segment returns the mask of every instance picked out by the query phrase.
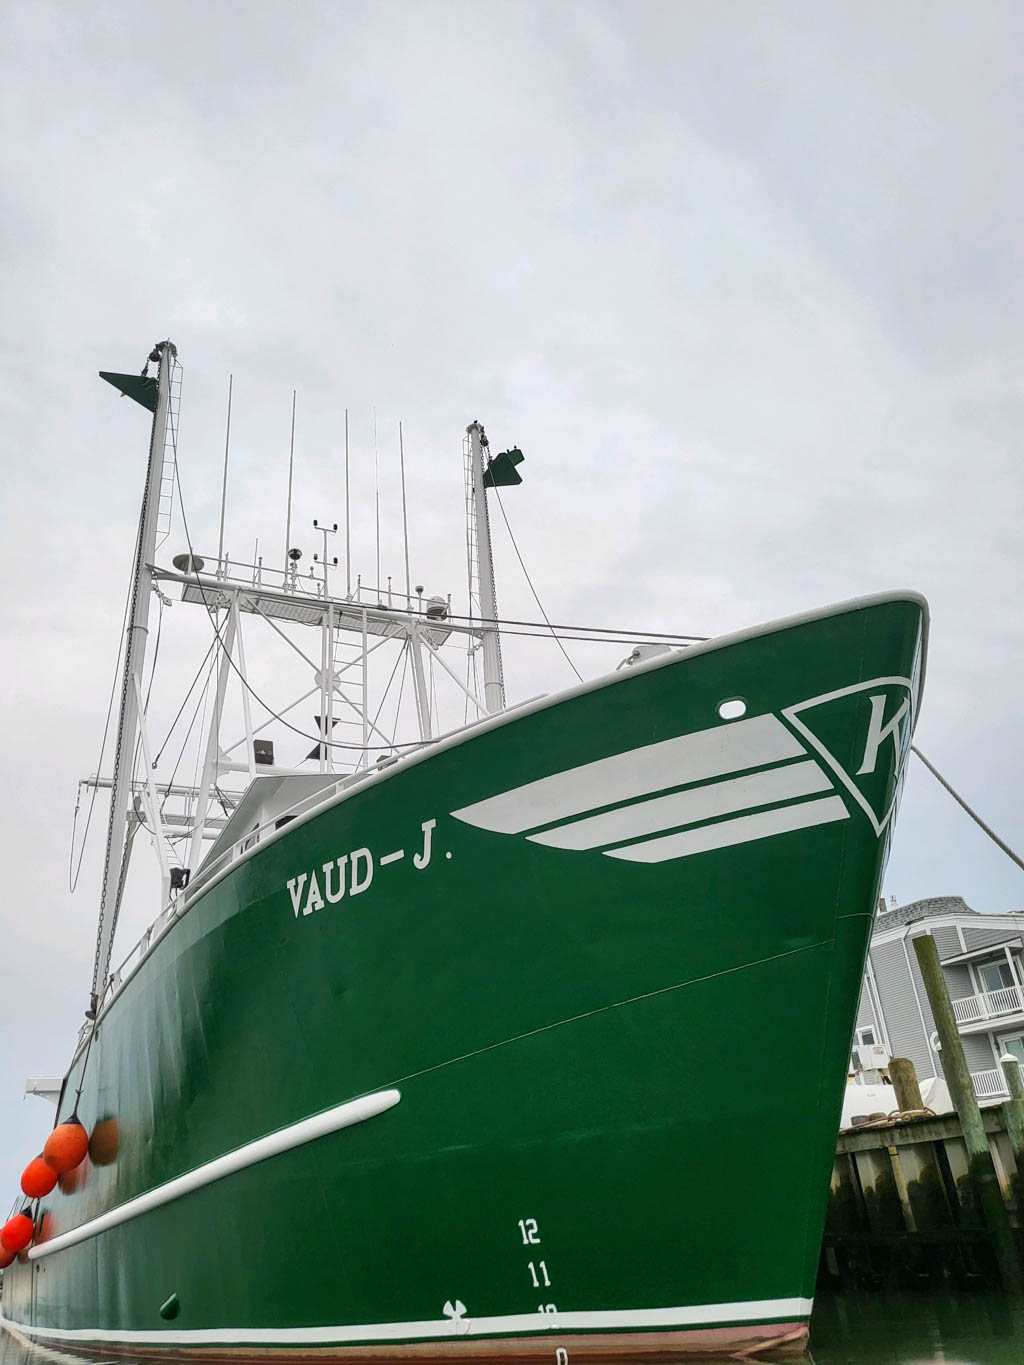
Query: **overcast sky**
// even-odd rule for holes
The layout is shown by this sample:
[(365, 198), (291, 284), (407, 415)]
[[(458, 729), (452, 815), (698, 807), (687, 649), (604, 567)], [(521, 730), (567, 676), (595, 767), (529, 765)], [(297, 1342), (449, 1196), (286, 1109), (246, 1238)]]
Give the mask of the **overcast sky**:
[[(887, 587), (915, 587), (932, 602), (931, 656), (918, 744), (1012, 844), (1022, 844), (1022, 566), (1021, 143), (1021, 7), (1012, 3), (641, 3), (235, 4), (31, 3), (8, 6), (3, 62), (3, 331), (5, 590), (0, 605), (5, 731), (0, 1056), (0, 1153), (11, 1191), (53, 1118), (41, 1100), (20, 1101), (25, 1074), (62, 1071), (89, 992), (99, 866), (90, 853), (77, 896), (68, 896), (67, 867), (76, 781), (95, 768), (141, 491), (147, 418), (95, 378), (98, 368), (137, 370), (155, 339), (173, 336), (185, 367), (179, 456), (195, 542), (215, 547), (227, 374), (236, 376), (228, 549), (281, 558), (290, 394), (298, 390), (295, 526), (342, 518), (342, 412), (352, 411), (357, 567), (373, 576), (373, 410), (384, 471), (384, 571), (402, 576), (394, 470), (396, 421), (405, 421), (415, 577), (430, 590), (463, 594), (461, 437), (468, 420), (483, 419), (496, 446), (522, 445), (526, 483), (505, 497), (523, 555), (552, 619), (712, 634)], [(885, 889), (902, 901), (952, 892), (991, 912), (1024, 908), (1024, 877), (918, 768), (912, 769)], [(508, 646), (505, 663), (513, 699), (573, 681), (557, 650)], [(533, 619), (537, 613), (500, 527), (496, 546), (503, 613)], [(586, 673), (613, 667), (624, 651), (597, 647), (575, 656)], [(136, 933), (156, 907), (141, 902), (127, 914)]]

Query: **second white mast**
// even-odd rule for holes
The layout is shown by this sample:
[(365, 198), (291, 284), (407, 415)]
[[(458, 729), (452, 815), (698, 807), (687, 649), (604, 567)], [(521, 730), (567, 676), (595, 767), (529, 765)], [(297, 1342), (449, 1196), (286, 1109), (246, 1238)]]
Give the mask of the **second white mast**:
[(500, 639), (497, 627), (497, 612), (493, 561), (484, 476), (487, 439), (481, 424), (475, 421), (466, 428), (471, 444), (472, 491), (475, 508), (475, 520), (479, 574), (479, 589), (482, 632), (481, 637), (484, 673), (484, 700), (487, 711), (494, 714), (505, 709), (505, 700)]

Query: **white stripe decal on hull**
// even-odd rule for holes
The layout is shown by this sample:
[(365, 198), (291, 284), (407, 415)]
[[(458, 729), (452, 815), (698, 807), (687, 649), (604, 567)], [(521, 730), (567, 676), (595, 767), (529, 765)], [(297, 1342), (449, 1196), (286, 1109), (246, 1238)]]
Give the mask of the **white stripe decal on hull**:
[(531, 841), (559, 848), (581, 850), (608, 845), (736, 812), (832, 790), (832, 781), (813, 760), (808, 760), (694, 788), (620, 808), (528, 837)]
[(807, 1319), (811, 1314), (813, 1299), (802, 1298), (782, 1299), (650, 1309), (563, 1312), (545, 1322), (537, 1312), (463, 1319), (456, 1322), (446, 1319), (406, 1322), (291, 1328), (221, 1328), (150, 1331), (42, 1328), (16, 1323), (10, 1325), (26, 1335), (56, 1340), (178, 1345), (229, 1344), (290, 1345), (456, 1338), (463, 1340), (468, 1336), (522, 1333), (542, 1335), (570, 1330), (618, 1330), (666, 1328)]
[(715, 727), (621, 753), (540, 779), (450, 813), (456, 818), (485, 830), (513, 834), (669, 788), (707, 780), (807, 755), (803, 746), (775, 715), (768, 714)]
[(373, 1117), (393, 1107), (402, 1099), (398, 1089), (390, 1089), (339, 1105), (247, 1144), (124, 1203), (102, 1215), (32, 1248), (28, 1253), (30, 1259), (38, 1259), (77, 1244), (225, 1177), (276, 1155)]
[(839, 795), (801, 804), (739, 817), (607, 852), (604, 856), (636, 862), (655, 863), (740, 844), (849, 818), (849, 812)]

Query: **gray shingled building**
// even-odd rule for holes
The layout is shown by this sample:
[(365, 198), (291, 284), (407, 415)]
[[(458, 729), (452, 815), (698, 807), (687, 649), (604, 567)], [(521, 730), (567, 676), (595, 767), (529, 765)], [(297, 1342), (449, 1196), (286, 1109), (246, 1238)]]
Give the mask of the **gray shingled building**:
[(892, 908), (880, 903), (861, 992), (854, 1045), (881, 1044), (891, 1056), (910, 1057), (920, 1078), (943, 1075), (934, 1022), (911, 940), (928, 932), (935, 940), (978, 1098), (985, 1099), (1006, 1094), (997, 1058), (1006, 1050), (1024, 1062), (1024, 914), (979, 914), (958, 896), (931, 898)]

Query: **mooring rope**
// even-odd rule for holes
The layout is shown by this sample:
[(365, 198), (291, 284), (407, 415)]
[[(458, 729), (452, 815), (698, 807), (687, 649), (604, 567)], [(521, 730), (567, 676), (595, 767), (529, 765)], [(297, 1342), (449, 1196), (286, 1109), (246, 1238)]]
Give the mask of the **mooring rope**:
[(917, 756), (945, 790), (949, 793), (969, 816), (1000, 849), (1019, 867), (1024, 871), (1024, 860), (997, 835), (994, 831), (942, 775), (917, 747), (912, 745), (911, 750)]

